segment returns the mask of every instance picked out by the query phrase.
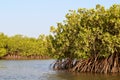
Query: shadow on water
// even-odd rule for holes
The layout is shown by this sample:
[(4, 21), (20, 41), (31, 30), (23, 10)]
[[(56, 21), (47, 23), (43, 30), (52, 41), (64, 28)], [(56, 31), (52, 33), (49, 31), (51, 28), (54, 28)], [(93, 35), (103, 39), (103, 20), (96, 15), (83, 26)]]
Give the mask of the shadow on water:
[(96, 73), (98, 74), (92, 73), (77, 73), (63, 72), (57, 72), (54, 74), (49, 74), (48, 80), (120, 80), (120, 74), (100, 74)]

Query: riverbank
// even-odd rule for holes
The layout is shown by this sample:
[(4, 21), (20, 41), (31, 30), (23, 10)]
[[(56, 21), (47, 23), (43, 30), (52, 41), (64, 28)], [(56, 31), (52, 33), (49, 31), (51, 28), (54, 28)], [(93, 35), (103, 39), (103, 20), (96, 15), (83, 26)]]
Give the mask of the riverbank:
[(37, 59), (35, 60), (40, 59), (52, 59), (48, 56), (26, 56), (14, 55), (8, 55), (3, 57), (0, 59), (11, 60), (31, 60), (29, 59), (33, 60), (31, 59)]

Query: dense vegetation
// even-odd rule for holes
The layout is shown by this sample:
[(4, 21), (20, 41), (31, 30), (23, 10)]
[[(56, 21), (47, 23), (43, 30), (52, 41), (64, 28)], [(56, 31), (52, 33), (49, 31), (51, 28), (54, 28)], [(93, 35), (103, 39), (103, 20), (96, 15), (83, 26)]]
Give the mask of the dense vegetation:
[(37, 57), (40, 58), (51, 57), (52, 55), (52, 53), (50, 51), (52, 46), (51, 43), (51, 36), (40, 35), (37, 39), (35, 38), (31, 38), (21, 35), (17, 35), (10, 37), (9, 37), (3, 33), (0, 33), (0, 58), (2, 58), (8, 56), (9, 56), (8, 59), (11, 55), (13, 58), (18, 57), (26, 57), (30, 58), (30, 57), (34, 58), (32, 57), (37, 58)]
[(77, 10), (79, 11), (71, 10), (66, 16), (66, 20), (63, 21), (65, 22), (59, 23), (57, 24), (57, 28), (52, 26), (51, 28), (51, 32), (53, 32), (53, 46), (55, 51), (54, 52), (55, 55), (58, 55), (58, 59), (54, 65), (53, 68), (59, 70), (66, 70), (82, 72), (98, 72), (102, 73), (115, 72), (120, 72), (120, 5), (114, 5), (109, 8), (110, 9), (106, 9), (102, 6), (98, 5), (97, 4), (95, 9), (89, 9), (81, 8)]

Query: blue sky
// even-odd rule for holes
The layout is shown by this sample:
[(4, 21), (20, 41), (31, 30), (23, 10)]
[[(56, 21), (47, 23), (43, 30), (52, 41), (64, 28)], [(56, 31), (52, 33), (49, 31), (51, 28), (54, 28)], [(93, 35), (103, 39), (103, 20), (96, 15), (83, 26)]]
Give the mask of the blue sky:
[(2, 32), (6, 34), (7, 35), (11, 36), (16, 34), (20, 34), (31, 37), (37, 37), (41, 34), (49, 34), (50, 28), (51, 25), (56, 26), (57, 21), (58, 22), (62, 22), (65, 18), (66, 13), (68, 13), (68, 10), (77, 10), (79, 8), (95, 8), (96, 3), (97, 4), (100, 4), (108, 8), (113, 4), (120, 4), (120, 0), (0, 0), (0, 32)]

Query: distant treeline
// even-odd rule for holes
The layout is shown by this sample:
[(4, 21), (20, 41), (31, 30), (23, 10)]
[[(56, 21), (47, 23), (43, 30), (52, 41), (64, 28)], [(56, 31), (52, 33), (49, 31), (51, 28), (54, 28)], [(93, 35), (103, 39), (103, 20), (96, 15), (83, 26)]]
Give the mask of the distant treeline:
[(52, 43), (51, 45), (52, 36), (48, 35), (49, 36), (41, 35), (37, 38), (32, 38), (21, 35), (17, 35), (9, 37), (3, 33), (0, 33), (0, 58), (3, 58), (8, 56), (11, 57), (9, 56), (14, 56), (14, 57), (16, 56), (29, 57), (33, 58), (34, 56), (38, 57), (39, 55), (39, 58), (47, 57), (51, 57), (52, 56), (53, 58), (53, 55), (51, 51), (52, 51)]

